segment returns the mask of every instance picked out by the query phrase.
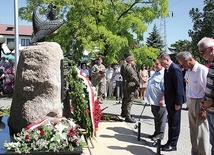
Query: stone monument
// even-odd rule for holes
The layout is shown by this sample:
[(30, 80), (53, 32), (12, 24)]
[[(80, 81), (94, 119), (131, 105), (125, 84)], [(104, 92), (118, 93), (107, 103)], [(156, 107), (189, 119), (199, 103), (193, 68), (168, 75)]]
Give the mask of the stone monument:
[(35, 46), (28, 46), (21, 52), (17, 69), (16, 73), (15, 86), (11, 108), (9, 120), (9, 125), (13, 132), (20, 132), (22, 128), (24, 128), (31, 123), (38, 121), (48, 116), (54, 116), (58, 117), (62, 116), (61, 90), (61, 77), (60, 62), (63, 57), (63, 53), (61, 49), (59, 44), (52, 42), (43, 42), (38, 44)]
[(8, 124), (12, 133), (17, 133), (30, 124), (38, 121), (48, 116), (55, 117), (61, 117), (62, 115), (63, 109), (61, 97), (61, 61), (63, 58), (63, 53), (61, 48), (58, 43), (50, 42), (44, 42), (46, 36), (52, 33), (56, 30), (63, 24), (61, 20), (55, 20), (55, 6), (50, 5), (50, 10), (47, 16), (47, 20), (42, 20), (40, 16), (38, 7), (34, 10), (33, 17), (33, 26), (34, 32), (31, 43), (31, 46), (28, 46), (21, 51), (17, 68), (16, 72), (14, 93), (12, 102)]

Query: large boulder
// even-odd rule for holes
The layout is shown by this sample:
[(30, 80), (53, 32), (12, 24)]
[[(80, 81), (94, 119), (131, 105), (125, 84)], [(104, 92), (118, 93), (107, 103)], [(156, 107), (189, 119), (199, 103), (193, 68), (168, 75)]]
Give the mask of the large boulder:
[(17, 68), (14, 93), (11, 108), (9, 120), (9, 125), (13, 133), (19, 132), (28, 125), (32, 123), (40, 120), (48, 116), (55, 116), (59, 117), (62, 116), (61, 88), (61, 76), (60, 63), (63, 58), (63, 53), (59, 44), (52, 42), (42, 42), (37, 45), (33, 46), (28, 46), (21, 51)]

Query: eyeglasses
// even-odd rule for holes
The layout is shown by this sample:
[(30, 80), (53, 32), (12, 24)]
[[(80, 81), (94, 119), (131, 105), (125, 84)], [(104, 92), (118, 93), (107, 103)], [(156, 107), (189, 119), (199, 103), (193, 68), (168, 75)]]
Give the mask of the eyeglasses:
[(199, 51), (200, 55), (202, 55), (206, 52), (209, 47), (206, 48), (206, 49)]

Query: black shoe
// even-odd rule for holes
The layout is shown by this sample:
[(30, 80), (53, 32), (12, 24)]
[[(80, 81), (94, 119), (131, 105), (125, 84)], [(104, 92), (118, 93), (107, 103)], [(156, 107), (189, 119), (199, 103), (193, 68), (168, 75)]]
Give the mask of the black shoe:
[(151, 139), (156, 135), (153, 134), (154, 135), (150, 135), (147, 137)]
[(176, 151), (177, 149), (177, 147), (176, 146), (166, 145), (160, 148), (162, 149), (160, 150), (165, 151)]
[(134, 123), (136, 123), (136, 121), (130, 117), (126, 117), (125, 120), (125, 122)]

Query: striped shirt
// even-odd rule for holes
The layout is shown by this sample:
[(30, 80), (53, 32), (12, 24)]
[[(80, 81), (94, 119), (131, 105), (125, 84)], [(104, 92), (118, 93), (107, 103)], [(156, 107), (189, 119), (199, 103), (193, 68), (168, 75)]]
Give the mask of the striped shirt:
[[(209, 100), (213, 100), (214, 98), (214, 63), (210, 63), (212, 64), (210, 65), (207, 77), (207, 82), (205, 92), (205, 99), (207, 100), (211, 99)], [(214, 107), (211, 107), (207, 109), (207, 111), (212, 112), (214, 112)]]

